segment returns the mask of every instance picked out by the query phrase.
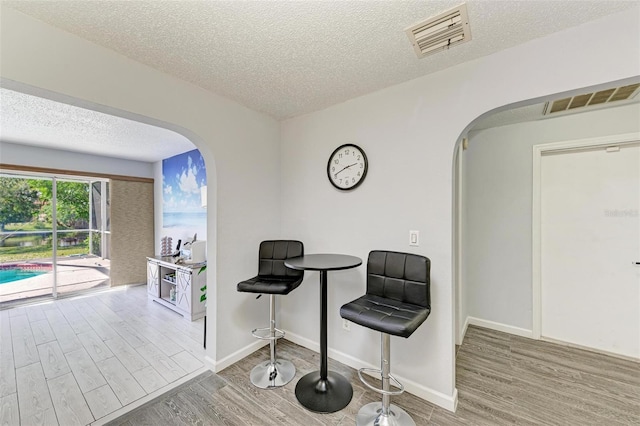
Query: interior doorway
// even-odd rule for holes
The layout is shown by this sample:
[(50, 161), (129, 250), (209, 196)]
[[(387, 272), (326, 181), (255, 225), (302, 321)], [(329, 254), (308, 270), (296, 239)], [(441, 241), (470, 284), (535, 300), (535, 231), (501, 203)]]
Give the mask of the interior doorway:
[[(638, 141), (638, 114), (640, 110), (640, 96), (613, 106), (571, 111), (557, 116), (544, 116), (545, 102), (540, 102), (488, 115), (473, 122), (461, 136), (467, 143), (459, 142), (461, 158), (454, 157), (454, 216), (457, 220), (454, 231), (454, 256), (461, 258), (453, 264), (456, 275), (456, 342), (460, 343), (469, 324), (536, 339), (540, 339), (540, 292), (535, 283), (540, 281), (538, 233), (536, 229), (539, 212), (535, 211), (534, 196), (536, 174), (534, 160), (535, 150), (545, 145), (570, 140), (598, 140), (604, 145), (617, 136), (633, 134)], [(640, 279), (639, 267), (634, 267), (636, 280)], [(584, 92), (595, 89), (586, 88), (574, 93)]]
[(640, 360), (640, 268), (636, 264), (640, 258), (640, 142), (632, 140), (597, 140), (580, 147), (578, 142), (570, 143), (573, 147), (563, 149), (564, 144), (540, 147), (538, 160), (539, 174), (539, 204), (535, 206), (539, 213), (539, 281), (533, 283), (539, 286), (540, 337), (563, 342)]

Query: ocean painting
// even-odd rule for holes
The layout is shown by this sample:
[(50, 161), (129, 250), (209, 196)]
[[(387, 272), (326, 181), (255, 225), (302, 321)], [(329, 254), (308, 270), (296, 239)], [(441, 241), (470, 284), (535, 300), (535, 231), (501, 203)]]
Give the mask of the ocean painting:
[(162, 236), (172, 237), (174, 249), (179, 238), (183, 243), (191, 240), (194, 234), (198, 235), (197, 240), (206, 240), (207, 220), (206, 202), (202, 196), (203, 187), (207, 186), (207, 180), (205, 163), (198, 149), (165, 159), (162, 163), (163, 185), (163, 229)]

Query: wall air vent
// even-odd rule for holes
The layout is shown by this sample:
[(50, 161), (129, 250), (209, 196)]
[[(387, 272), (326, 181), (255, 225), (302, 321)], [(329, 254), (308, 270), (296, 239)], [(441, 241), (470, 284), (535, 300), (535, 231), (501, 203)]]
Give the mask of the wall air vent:
[(640, 83), (620, 87), (608, 89), (596, 92), (577, 95), (573, 97), (560, 99), (552, 102), (546, 102), (544, 110), (544, 115), (548, 115), (561, 112), (571, 111), (578, 108), (607, 104), (618, 101), (629, 100), (635, 96), (640, 90)]
[(453, 46), (471, 40), (471, 36), (468, 19), (466, 4), (461, 5), (442, 14), (419, 23), (405, 30), (408, 37), (414, 48), (415, 52), (419, 58), (448, 49)]

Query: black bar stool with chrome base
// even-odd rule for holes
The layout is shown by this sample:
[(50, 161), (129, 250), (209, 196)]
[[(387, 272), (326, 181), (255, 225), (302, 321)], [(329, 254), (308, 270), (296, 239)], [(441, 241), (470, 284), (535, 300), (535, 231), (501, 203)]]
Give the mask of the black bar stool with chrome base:
[(250, 373), (250, 381), (259, 388), (267, 388), (283, 386), (293, 379), (296, 369), (290, 361), (276, 358), (276, 340), (285, 336), (284, 332), (276, 328), (275, 319), (275, 295), (287, 295), (301, 284), (305, 272), (288, 268), (283, 264), (286, 259), (304, 255), (303, 242), (288, 240), (271, 240), (261, 242), (259, 249), (259, 270), (258, 275), (248, 280), (238, 283), (237, 288), (239, 292), (270, 294), (270, 325), (266, 328), (253, 329), (252, 334), (258, 338), (270, 341), (270, 360), (257, 365)]
[[(342, 306), (340, 312), (342, 317), (355, 323), (381, 332), (381, 370), (360, 369), (358, 373), (361, 381), (370, 389), (382, 394), (382, 402), (371, 403), (362, 407), (356, 417), (356, 426), (366, 425), (384, 426), (399, 425), (415, 425), (413, 419), (402, 409), (389, 403), (391, 396), (401, 394), (405, 388), (390, 373), (390, 335), (408, 338), (426, 319), (430, 313), (430, 260), (424, 256), (388, 251), (372, 251), (369, 255), (367, 267), (367, 286), (365, 295)], [(363, 376), (362, 372), (376, 372), (381, 374), (382, 390), (370, 385)], [(400, 390), (391, 392), (390, 386), (391, 382)]]

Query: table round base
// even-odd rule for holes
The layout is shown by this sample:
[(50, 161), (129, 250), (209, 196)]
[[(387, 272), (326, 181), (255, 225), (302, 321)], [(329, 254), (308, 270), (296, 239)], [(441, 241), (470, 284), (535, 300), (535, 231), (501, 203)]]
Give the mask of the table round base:
[(331, 371), (328, 372), (326, 380), (321, 380), (320, 375), (320, 371), (315, 371), (304, 376), (298, 381), (295, 391), (296, 397), (300, 404), (313, 412), (324, 413), (330, 413), (338, 411), (347, 406), (351, 400), (353, 395), (353, 390), (351, 385), (347, 379), (338, 373)]

